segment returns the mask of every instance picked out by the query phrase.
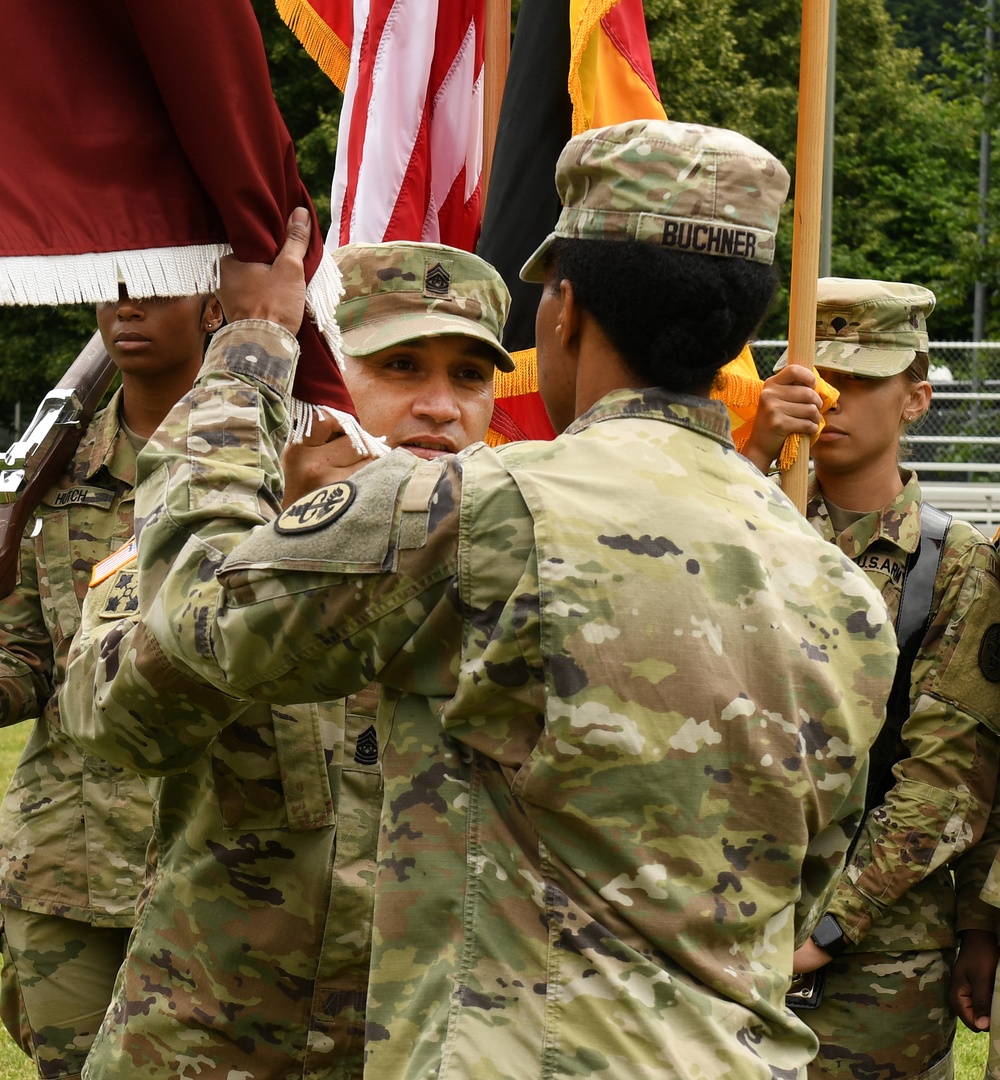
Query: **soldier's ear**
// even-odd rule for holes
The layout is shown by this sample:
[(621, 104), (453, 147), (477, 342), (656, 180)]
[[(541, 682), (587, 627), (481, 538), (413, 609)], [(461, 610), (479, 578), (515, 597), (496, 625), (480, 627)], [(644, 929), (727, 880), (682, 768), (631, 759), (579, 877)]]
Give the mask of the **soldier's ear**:
[(914, 422), (924, 415), (929, 407), (932, 394), (932, 388), (930, 383), (925, 381), (910, 385), (908, 394), (903, 407), (902, 420), (904, 425)]
[(212, 333), (221, 327), (223, 320), (223, 313), (221, 304), (217, 297), (213, 294), (206, 301), (203, 309), (201, 322), (202, 328), (205, 333)]
[(575, 292), (572, 282), (567, 279), (562, 279), (559, 284), (560, 306), (556, 320), (556, 333), (563, 348), (569, 350), (573, 347), (579, 334), (580, 318), (580, 309), (575, 297)]

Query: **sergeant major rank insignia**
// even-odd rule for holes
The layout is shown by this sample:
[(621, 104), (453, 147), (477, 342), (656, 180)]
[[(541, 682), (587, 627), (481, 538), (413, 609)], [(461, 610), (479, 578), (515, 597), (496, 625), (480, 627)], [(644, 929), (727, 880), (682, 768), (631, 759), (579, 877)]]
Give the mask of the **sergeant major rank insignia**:
[(275, 529), (279, 534), (290, 535), (317, 530), (330, 524), (339, 518), (353, 502), (356, 492), (355, 486), (349, 481), (341, 481), (318, 489), (299, 499), (284, 511), (275, 521)]
[(371, 766), (378, 763), (378, 738), (374, 726), (370, 725), (357, 737), (354, 759), (358, 764)]
[(425, 275), (424, 292), (432, 296), (446, 297), (450, 289), (450, 274), (441, 264), (438, 263), (428, 269)]

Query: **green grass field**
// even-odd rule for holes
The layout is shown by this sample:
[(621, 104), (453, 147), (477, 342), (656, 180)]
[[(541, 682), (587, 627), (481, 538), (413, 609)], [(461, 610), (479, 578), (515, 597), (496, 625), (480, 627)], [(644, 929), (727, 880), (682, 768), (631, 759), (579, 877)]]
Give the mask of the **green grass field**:
[[(976, 1037), (960, 1026), (956, 1049), (956, 1080), (983, 1080), (987, 1049), (986, 1037)], [(5, 1029), (0, 1024), (0, 1080), (34, 1080), (36, 1073), (29, 1061), (11, 1041)], [(24, 724), (11, 728), (0, 728), (0, 791), (4, 791), (18, 759), (22, 745), (28, 734), (28, 725)]]

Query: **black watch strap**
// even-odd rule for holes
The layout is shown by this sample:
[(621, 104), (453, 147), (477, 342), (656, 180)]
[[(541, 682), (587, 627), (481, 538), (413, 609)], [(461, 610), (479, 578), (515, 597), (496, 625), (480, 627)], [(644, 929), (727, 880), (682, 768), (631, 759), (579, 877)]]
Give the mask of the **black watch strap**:
[(820, 920), (810, 937), (815, 944), (833, 957), (839, 956), (847, 947), (850, 943), (836, 918), (830, 914), (825, 914)]

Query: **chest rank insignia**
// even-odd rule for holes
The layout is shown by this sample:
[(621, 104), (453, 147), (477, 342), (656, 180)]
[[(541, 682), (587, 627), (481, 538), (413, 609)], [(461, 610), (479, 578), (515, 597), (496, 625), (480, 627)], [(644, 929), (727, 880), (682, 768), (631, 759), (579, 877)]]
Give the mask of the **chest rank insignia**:
[(425, 293), (433, 296), (446, 297), (450, 289), (450, 273), (439, 263), (438, 263), (428, 269), (425, 276), (424, 289)]
[(369, 766), (376, 765), (378, 761), (378, 743), (377, 734), (374, 726), (370, 725), (357, 738), (354, 759), (356, 763)]
[(138, 577), (138, 568), (134, 567), (118, 570), (100, 614), (104, 618), (120, 618), (137, 613), (139, 609), (139, 605), (137, 589)]
[(983, 636), (979, 651), (979, 665), (983, 675), (989, 682), (1000, 682), (1000, 624), (994, 623), (988, 629)]
[(349, 481), (342, 481), (318, 489), (299, 499), (284, 511), (275, 521), (275, 529), (279, 534), (292, 535), (317, 530), (330, 524), (339, 518), (353, 502), (356, 492), (355, 486)]

